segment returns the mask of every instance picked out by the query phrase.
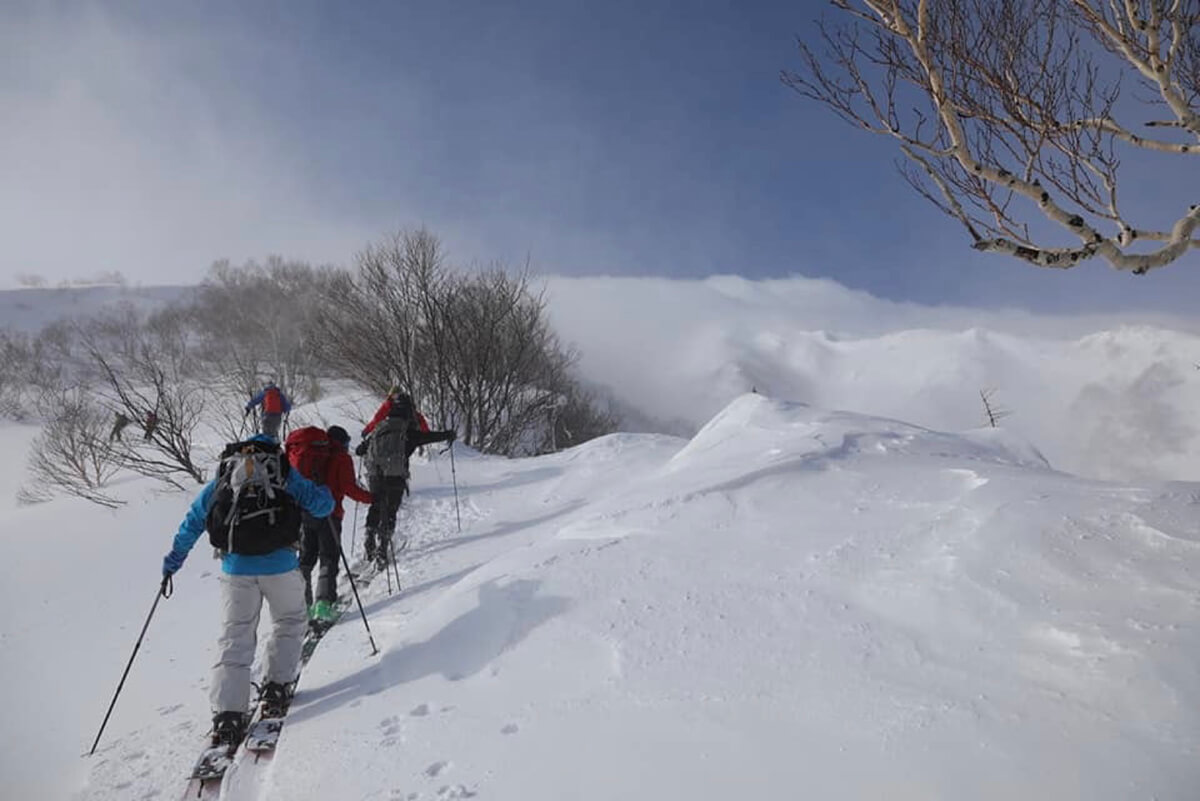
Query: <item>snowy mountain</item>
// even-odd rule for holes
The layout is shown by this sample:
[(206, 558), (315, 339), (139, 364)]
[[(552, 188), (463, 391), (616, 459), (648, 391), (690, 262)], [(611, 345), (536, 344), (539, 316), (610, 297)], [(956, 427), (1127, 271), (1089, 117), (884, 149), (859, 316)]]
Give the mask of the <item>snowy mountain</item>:
[[(377, 577), (363, 598), (381, 654), (372, 658), (360, 619), (348, 616), (326, 637), (305, 673), (276, 757), (263, 770), (243, 761), (226, 778), (225, 799), (613, 799), (844, 798), (1107, 799), (1192, 797), (1200, 742), (1200, 638), (1192, 625), (1200, 589), (1200, 485), (1127, 486), (1080, 479), (1050, 469), (1037, 448), (1002, 430), (939, 432), (906, 423), (747, 394), (734, 399), (690, 439), (619, 433), (553, 456), (516, 460), (479, 457), (463, 450), (419, 464), (399, 529), (412, 537), (400, 564), (404, 590), (390, 595)], [(0, 627), (5, 740), (0, 763), (11, 798), (177, 798), (208, 725), (206, 687), (217, 634), (216, 565), (197, 547), (155, 617), (96, 757), (83, 758), (157, 590), (159, 563), (189, 499), (132, 482), (119, 488), (131, 504), (111, 514), (69, 499), (15, 509), (9, 486), (0, 487), (0, 523), (9, 567), (0, 597), (11, 614)], [(29, 428), (7, 427), (0, 434), (11, 453), (29, 439)], [(463, 527), (456, 526), (455, 481)]]
[[(548, 312), (563, 340), (579, 347), (582, 379), (613, 399), (626, 420), (625, 429), (691, 436), (732, 399), (753, 389), (780, 398), (897, 419), (940, 430), (962, 431), (985, 423), (979, 392), (994, 389), (994, 402), (1013, 413), (1003, 422), (1010, 431), (1036, 444), (1055, 468), (1087, 477), (1123, 481), (1200, 479), (1200, 426), (1194, 421), (1200, 398), (1200, 325), (1195, 320), (1151, 314), (1040, 316), (1010, 310), (920, 306), (879, 299), (826, 280), (798, 278), (765, 282), (721, 275), (700, 281), (647, 278), (548, 278)], [(31, 329), (62, 316), (94, 311), (102, 303), (124, 300), (154, 305), (178, 296), (186, 287), (135, 289), (112, 288), (0, 291), (0, 325)]]

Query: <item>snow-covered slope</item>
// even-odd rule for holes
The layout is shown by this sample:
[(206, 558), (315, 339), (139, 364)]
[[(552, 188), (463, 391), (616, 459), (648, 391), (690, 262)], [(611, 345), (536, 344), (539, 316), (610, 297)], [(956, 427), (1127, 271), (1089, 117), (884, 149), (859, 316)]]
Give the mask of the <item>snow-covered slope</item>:
[(623, 403), (649, 417), (642, 427), (690, 435), (735, 397), (754, 388), (771, 396), (900, 419), (943, 430), (959, 430), (984, 424), (980, 390), (995, 390), (994, 403), (1012, 412), (1004, 426), (1037, 444), (1055, 467), (1080, 475), (1117, 480), (1200, 479), (1200, 427), (1193, 421), (1200, 404), (1200, 326), (1193, 320), (1135, 313), (1101, 316), (1036, 316), (1015, 310), (921, 306), (884, 300), (825, 281), (801, 278), (767, 281), (720, 276), (698, 281), (643, 278), (550, 279), (548, 308), (557, 332), (581, 349), (580, 371)]
[[(347, 618), (329, 635), (306, 671), (276, 758), (266, 770), (234, 769), (224, 793), (227, 799), (696, 799), (761, 798), (929, 799), (1189, 798), (1200, 775), (1194, 756), (1200, 744), (1200, 637), (1192, 623), (1200, 593), (1200, 485), (1135, 487), (1081, 480), (1049, 469), (1037, 449), (999, 430), (939, 433), (903, 423), (748, 395), (737, 398), (689, 441), (656, 435), (613, 435), (551, 457), (509, 461), (457, 453), (456, 470), (463, 530), (456, 529), (451, 466), (444, 456), (420, 466), (400, 527), (414, 537), (401, 566), (406, 590), (391, 597), (377, 580), (364, 597), (381, 654), (372, 658), (360, 620)], [(153, 597), (160, 560), (187, 500), (130, 486), (131, 506), (110, 515), (66, 501), (1, 513), (0, 526), (11, 568), (0, 599), (24, 612), (0, 623), (6, 719), (0, 769), (15, 797), (174, 798), (206, 727), (205, 687), (216, 635), (215, 567), (198, 550), (178, 577), (175, 597), (162, 603), (98, 755), (82, 760)]]

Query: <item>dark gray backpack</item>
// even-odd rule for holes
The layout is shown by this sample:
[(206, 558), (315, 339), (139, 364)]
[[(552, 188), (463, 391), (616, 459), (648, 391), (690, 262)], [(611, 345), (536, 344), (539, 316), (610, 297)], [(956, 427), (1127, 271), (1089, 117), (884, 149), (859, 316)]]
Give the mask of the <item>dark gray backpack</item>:
[(367, 461), (371, 471), (388, 478), (407, 478), (409, 474), (409, 462), (407, 446), (407, 437), (410, 424), (410, 420), (400, 417), (387, 417), (379, 423), (370, 437), (367, 455)]

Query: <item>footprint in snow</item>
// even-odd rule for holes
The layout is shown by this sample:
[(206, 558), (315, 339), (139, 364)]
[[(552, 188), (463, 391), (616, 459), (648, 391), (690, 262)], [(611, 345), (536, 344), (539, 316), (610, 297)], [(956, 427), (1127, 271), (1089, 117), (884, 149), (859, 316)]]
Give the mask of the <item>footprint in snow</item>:
[(430, 778), (435, 778), (447, 770), (450, 766), (450, 762), (442, 760), (444, 761), (438, 761), (430, 765), (423, 771), (426, 776)]
[(509, 735), (517, 733), (519, 730), (519, 726), (515, 723), (509, 723), (502, 727), (501, 732), (502, 734)]

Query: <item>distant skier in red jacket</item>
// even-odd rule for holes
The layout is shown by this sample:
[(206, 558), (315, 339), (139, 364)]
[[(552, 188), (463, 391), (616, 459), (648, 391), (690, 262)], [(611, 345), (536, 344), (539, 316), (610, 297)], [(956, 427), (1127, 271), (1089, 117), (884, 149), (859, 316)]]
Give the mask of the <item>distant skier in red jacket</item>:
[[(327, 430), (329, 454), (323, 468), (324, 475), (315, 479), (328, 488), (336, 505), (328, 518), (320, 519), (303, 516), (300, 566), (306, 585), (306, 599), (310, 604), (310, 618), (321, 623), (328, 623), (336, 619), (337, 582), (341, 552), (341, 535), (344, 512), (342, 501), (347, 496), (360, 503), (369, 504), (374, 501), (373, 494), (357, 485), (354, 463), (348, 451), (350, 436), (341, 426), (332, 426)], [(311, 590), (311, 574), (318, 561), (320, 566), (315, 591)]]
[[(390, 416), (394, 403), (401, 397), (407, 398), (411, 406), (411, 399), (403, 392), (399, 386), (393, 386), (389, 391), (388, 395), (375, 414), (362, 431), (362, 437), (366, 438), (382, 420)], [(427, 420), (419, 410), (412, 405), (411, 409), (420, 431), (426, 432), (430, 431)]]

